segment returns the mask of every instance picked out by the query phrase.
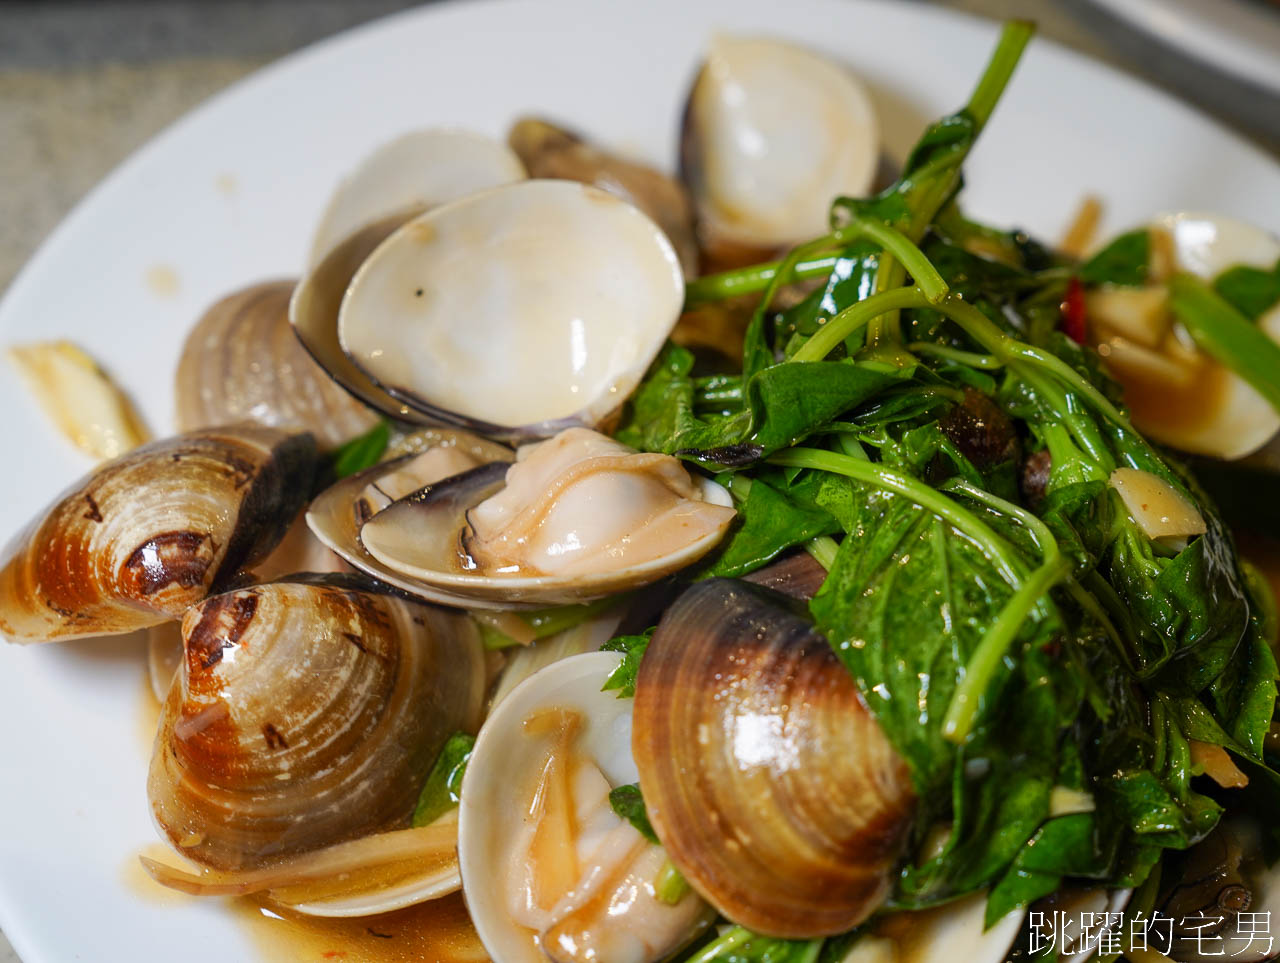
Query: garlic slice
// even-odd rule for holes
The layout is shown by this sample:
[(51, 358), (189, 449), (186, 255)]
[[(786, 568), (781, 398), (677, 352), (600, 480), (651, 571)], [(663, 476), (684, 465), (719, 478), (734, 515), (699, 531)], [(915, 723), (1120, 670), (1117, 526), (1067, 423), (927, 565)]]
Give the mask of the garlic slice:
[(1197, 508), (1170, 484), (1153, 474), (1139, 469), (1119, 468), (1110, 475), (1110, 484), (1117, 492), (1135, 521), (1148, 537), (1154, 540), (1187, 538), (1207, 532), (1205, 520)]
[(81, 450), (101, 460), (114, 458), (144, 443), (147, 439), (147, 433), (129, 400), (89, 355), (71, 341), (60, 340), (10, 347), (8, 356), (42, 407), (66, 437)]

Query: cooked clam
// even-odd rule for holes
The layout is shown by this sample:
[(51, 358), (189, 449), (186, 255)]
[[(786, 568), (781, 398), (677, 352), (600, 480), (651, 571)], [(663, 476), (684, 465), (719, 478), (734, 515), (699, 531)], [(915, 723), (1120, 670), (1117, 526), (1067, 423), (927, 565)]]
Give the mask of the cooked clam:
[(428, 423), (434, 421), (387, 394), (344, 354), (337, 338), (340, 304), (359, 266), (391, 233), (426, 210), (478, 191), (519, 180), (525, 176), (519, 159), (503, 144), (478, 135), (452, 130), (426, 130), (408, 134), (373, 153), (349, 179), (339, 186), (316, 232), (307, 273), (298, 285), (289, 306), (289, 319), (306, 350), (338, 384), (367, 404), (405, 422)]
[(350, 565), (398, 589), (440, 604), (478, 608), (506, 607), (521, 608), (519, 603), (506, 604), (471, 598), (410, 577), (386, 565), (367, 551), (360, 538), (361, 527), (373, 516), (404, 496), (475, 466), (509, 461), (515, 456), (509, 448), (465, 432), (448, 429), (424, 428), (414, 433), (412, 448), (422, 447), (337, 482), (314, 499), (306, 511), (306, 523), (316, 538)]
[(674, 863), (691, 885), (726, 917), (757, 933), (804, 940), (844, 932), (866, 920), (884, 901), (914, 813), (914, 793), (905, 762), (890, 745), (826, 640), (803, 618), (786, 609), (786, 598), (745, 582), (714, 578), (693, 585), (663, 616), (645, 654), (637, 678), (632, 746), (651, 823)]
[(728, 492), (708, 479), (691, 475), (674, 457), (638, 452), (587, 429), (574, 428), (544, 442), (522, 447), (514, 465), (490, 464), (446, 480), (396, 502), (366, 521), (358, 534), (365, 549), (384, 566), (432, 588), (473, 599), (557, 604), (589, 600), (652, 582), (698, 560), (722, 538), (735, 513)]
[(636, 781), (636, 770), (629, 751), (631, 702), (601, 691), (602, 682), (621, 660), (617, 653), (593, 652), (558, 661), (527, 678), (498, 705), (482, 727), (461, 788), (459, 854), (464, 892), (479, 935), (493, 957), (506, 963), (606, 960), (616, 963), (649, 963), (667, 958), (708, 926), (713, 913), (695, 894), (687, 893), (673, 905), (660, 900), (654, 887), (666, 855), (611, 810), (609, 789)]
[(472, 428), (492, 437), (543, 437), (572, 424), (596, 425), (617, 409), (639, 381), (676, 322), (683, 300), (683, 280), (674, 250), (660, 228), (633, 207), (600, 189), (564, 181), (528, 181), (470, 196), (421, 215), (389, 236), (360, 266), (342, 298), (337, 331), (342, 350), (371, 381), (406, 406), (435, 421)]
[(294, 284), (287, 280), (253, 285), (224, 297), (208, 309), (187, 337), (177, 370), (175, 389), (178, 429), (182, 431), (246, 421), (276, 427), (297, 427), (311, 431), (322, 447), (332, 448), (372, 428), (378, 415), (341, 388), (319, 367), (299, 342), (289, 322), (288, 310)]
[(7, 548), (0, 574), (0, 631), (14, 642), (34, 642), (123, 633), (173, 619), (263, 557), (279, 542), (308, 495), (317, 457), (312, 436), (256, 426), (244, 425), (198, 431), (151, 443), (101, 466), (73, 486)]
[(692, 205), (684, 186), (678, 181), (648, 166), (616, 156), (588, 143), (572, 132), (540, 119), (523, 117), (512, 126), (507, 142), (520, 158), (531, 178), (564, 179), (593, 185), (616, 195), (637, 207), (661, 227), (677, 252), (686, 278), (697, 276), (699, 254), (693, 226)]
[(477, 629), (466, 617), (360, 588), (354, 580), (332, 575), (311, 581), (269, 583), (216, 596), (190, 609), (183, 620), (184, 659), (179, 679), (164, 704), (147, 786), (155, 822), (180, 854), (201, 865), (224, 871), (258, 870), (280, 860), (408, 824), (425, 774), (450, 733), (478, 726), (486, 684), (483, 652)]
[(878, 122), (866, 89), (847, 69), (808, 49), (773, 39), (721, 35), (714, 39), (687, 101), (682, 142), (681, 171), (694, 196), (700, 241), (711, 260), (719, 264), (749, 263), (772, 251), (827, 233), (830, 202), (840, 195), (862, 196), (870, 192), (878, 165), (880, 142)]
[(518, 156), (504, 144), (486, 136), (462, 130), (441, 128), (413, 131), (381, 146), (363, 161), (335, 190), (316, 230), (309, 260), (312, 267), (322, 261), (337, 245), (368, 224), (398, 214), (406, 221), (409, 216), (475, 192), (524, 179), (525, 171)]
[[(1210, 281), (1237, 264), (1270, 269), (1280, 260), (1280, 242), (1264, 231), (1236, 219), (1217, 215), (1181, 213), (1158, 218), (1151, 226), (1150, 284), (1144, 288), (1103, 286), (1090, 292), (1086, 301), (1091, 338), (1112, 374), (1122, 383), (1135, 427), (1157, 440), (1189, 452), (1230, 459), (1243, 457), (1259, 449), (1280, 430), (1280, 414), (1247, 382), (1200, 350), (1170, 311), (1163, 281), (1174, 271), (1185, 271)], [(1280, 343), (1280, 303), (1276, 303), (1257, 320), (1260, 329)]]

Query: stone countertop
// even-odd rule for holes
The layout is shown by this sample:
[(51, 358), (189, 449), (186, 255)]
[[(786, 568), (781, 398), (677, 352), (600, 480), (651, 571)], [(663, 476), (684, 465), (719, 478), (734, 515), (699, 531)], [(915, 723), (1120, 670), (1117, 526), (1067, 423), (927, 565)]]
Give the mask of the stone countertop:
[[(4, 288), (54, 225), (100, 179), (153, 134), (203, 99), (259, 66), (294, 49), (374, 17), (413, 5), (403, 0), (119, 0), (9, 0), (0, 6), (0, 199), (0, 289)], [(904, 2), (929, 2), (993, 18), (1028, 17), (1039, 21), (1042, 34), (1160, 86), (1225, 122), (1280, 156), (1280, 97), (1233, 79), (1161, 45), (1086, 0), (900, 0)], [(0, 933), (0, 963), (20, 962)]]

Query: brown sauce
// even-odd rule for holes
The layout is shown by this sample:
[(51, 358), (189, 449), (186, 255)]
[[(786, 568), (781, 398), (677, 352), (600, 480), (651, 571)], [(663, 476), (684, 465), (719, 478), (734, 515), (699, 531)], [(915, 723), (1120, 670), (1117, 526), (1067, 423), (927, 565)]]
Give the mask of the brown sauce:
[(1224, 393), (1230, 382), (1231, 373), (1221, 365), (1207, 360), (1201, 363), (1186, 385), (1177, 385), (1152, 375), (1138, 368), (1126, 366), (1116, 372), (1123, 382), (1125, 403), (1129, 408), (1135, 425), (1152, 430), (1158, 426), (1177, 426), (1177, 435), (1184, 437), (1201, 431), (1217, 417), (1222, 404)]
[(393, 912), (374, 916), (346, 919), (305, 917), (272, 907), (267, 907), (246, 898), (228, 902), (238, 920), (247, 930), (265, 961), (289, 960), (293, 963), (423, 963), (477, 963), (490, 960), (472, 926), (461, 897), (456, 895)]

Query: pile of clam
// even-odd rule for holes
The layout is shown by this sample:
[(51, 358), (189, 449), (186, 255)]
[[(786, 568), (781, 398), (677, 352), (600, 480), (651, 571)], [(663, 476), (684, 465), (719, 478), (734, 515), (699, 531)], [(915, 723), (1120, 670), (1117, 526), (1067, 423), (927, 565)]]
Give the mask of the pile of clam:
[[(909, 775), (828, 646), (789, 597), (821, 582), (794, 559), (759, 581), (707, 580), (679, 590), (669, 578), (711, 552), (736, 516), (729, 491), (670, 456), (633, 451), (608, 436), (609, 425), (681, 318), (685, 280), (705, 265), (744, 262), (824, 231), (831, 197), (868, 193), (880, 157), (876, 120), (863, 87), (839, 66), (783, 42), (724, 37), (715, 41), (685, 110), (681, 181), (618, 157), (538, 119), (517, 122), (507, 144), (451, 129), (413, 132), (379, 149), (341, 184), (320, 220), (302, 280), (262, 283), (219, 300), (189, 334), (177, 373), (177, 436), (128, 451), (82, 478), (13, 542), (0, 562), (0, 633), (20, 643), (150, 630), (152, 680), (163, 706), (147, 786), (154, 819), (174, 858), (143, 861), (158, 882), (195, 894), (244, 895), (317, 916), (368, 916), (462, 890), (485, 948), (499, 961), (667, 959), (725, 919), (766, 935), (804, 939), (849, 931), (880, 910), (909, 841), (915, 800)], [(920, 959), (1002, 959), (1024, 920), (1020, 912), (983, 932), (981, 900), (919, 917), (913, 937)], [(478, 733), (456, 807), (421, 825), (412, 820), (425, 778), (452, 733)], [(624, 627), (657, 624), (630, 700), (600, 689), (623, 656), (597, 650)], [(327, 453), (386, 419), (394, 425), (388, 453), (373, 467), (336, 479)], [(658, 843), (612, 809), (611, 790), (639, 782)], [(570, 627), (533, 641), (551, 605)], [(848, 959), (878, 960), (877, 936), (866, 937)], [(689, 884), (672, 895), (658, 880), (677, 873)]]

